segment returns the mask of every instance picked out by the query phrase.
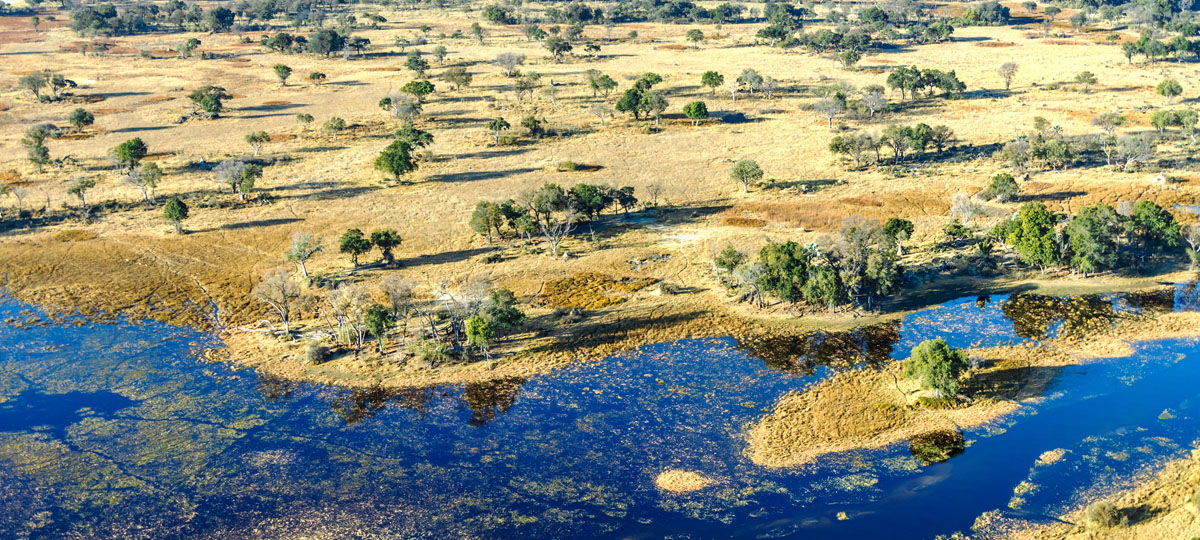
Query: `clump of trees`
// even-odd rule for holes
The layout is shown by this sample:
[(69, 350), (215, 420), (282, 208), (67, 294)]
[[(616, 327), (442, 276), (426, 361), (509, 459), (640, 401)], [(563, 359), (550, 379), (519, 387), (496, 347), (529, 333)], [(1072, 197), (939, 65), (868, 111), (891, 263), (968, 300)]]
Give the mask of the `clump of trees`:
[(1086, 274), (1128, 267), (1141, 269), (1177, 254), (1181, 237), (1181, 227), (1172, 214), (1152, 201), (1143, 200), (1136, 203), (1122, 203), (1115, 208), (1103, 203), (1083, 208), (1070, 217), (1050, 212), (1042, 202), (1026, 203), (1015, 216), (996, 225), (990, 235), (1004, 242), (1016, 252), (1022, 262), (1042, 268), (1065, 266)]
[(898, 222), (888, 222), (891, 228), (855, 215), (845, 219), (837, 236), (823, 239), (821, 243), (801, 245), (793, 241), (766, 244), (759, 252), (757, 260), (751, 260), (730, 246), (717, 256), (715, 264), (725, 277), (724, 282), (744, 300), (753, 301), (761, 306), (765, 295), (794, 305), (805, 304), (811, 309), (833, 309), (846, 306), (859, 306), (872, 309), (879, 299), (899, 292), (902, 267), (898, 264), (901, 236), (907, 238), (904, 227)]
[(887, 86), (901, 92), (901, 102), (905, 99), (906, 94), (910, 97), (915, 99), (920, 91), (924, 91), (928, 97), (932, 97), (936, 91), (940, 90), (944, 98), (961, 98), (966, 88), (965, 84), (957, 78), (955, 71), (946, 72), (935, 69), (927, 69), (921, 70), (914, 66), (902, 66), (893, 70), (886, 79)]
[(536, 190), (523, 193), (518, 197), (499, 203), (487, 201), (479, 201), (473, 211), (469, 221), (472, 229), (492, 242), (495, 237), (503, 237), (506, 229), (514, 236), (529, 241), (534, 234), (542, 234), (553, 256), (557, 256), (561, 243), (574, 232), (580, 220), (585, 220), (590, 227), (609, 208), (626, 212), (637, 205), (638, 201), (634, 194), (634, 188), (629, 186), (620, 188), (581, 183), (565, 189), (554, 183), (547, 183)]
[(941, 338), (933, 340), (926, 340), (912, 349), (910, 359), (905, 362), (903, 372), (905, 378), (917, 380), (923, 390), (931, 390), (936, 398), (953, 398), (959, 390), (959, 376), (969, 365), (966, 352), (950, 346)]
[(899, 164), (908, 156), (920, 157), (932, 150), (939, 154), (955, 142), (955, 134), (947, 125), (931, 126), (922, 122), (913, 126), (906, 126), (894, 124), (887, 126), (882, 133), (853, 132), (836, 136), (830, 142), (828, 148), (832, 153), (845, 156), (853, 160), (856, 167), (883, 163), (882, 149), (886, 147), (890, 150), (895, 164)]
[(635, 120), (640, 120), (643, 114), (647, 119), (653, 114), (657, 124), (668, 105), (668, 101), (662, 93), (653, 90), (653, 86), (663, 81), (661, 76), (655, 73), (647, 72), (642, 75), (636, 80), (631, 88), (627, 89), (614, 106), (617, 111), (632, 113)]

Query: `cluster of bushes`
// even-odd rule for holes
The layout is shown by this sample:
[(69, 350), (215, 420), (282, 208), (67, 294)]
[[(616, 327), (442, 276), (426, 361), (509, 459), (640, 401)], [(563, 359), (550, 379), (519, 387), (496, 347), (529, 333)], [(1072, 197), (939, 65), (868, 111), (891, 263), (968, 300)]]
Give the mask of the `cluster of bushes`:
[(1009, 24), (1010, 18), (1010, 9), (995, 0), (988, 0), (978, 4), (968, 7), (958, 19), (961, 24), (965, 26), (997, 26)]
[[(41, 102), (51, 102), (56, 101), (65, 95), (64, 90), (77, 87), (77, 83), (60, 74), (47, 70), (37, 72), (22, 76), (18, 80), (18, 87), (31, 93), (35, 99)], [(49, 94), (42, 93), (49, 90)]]
[(1014, 250), (1023, 262), (1043, 268), (1063, 265), (1086, 274), (1124, 267), (1143, 268), (1155, 261), (1176, 251), (1180, 245), (1181, 227), (1172, 214), (1153, 202), (1144, 200), (1136, 203), (1123, 203), (1115, 208), (1103, 203), (1080, 209), (1073, 217), (1052, 213), (1040, 202), (1025, 204), (1015, 216), (996, 225), (991, 232), (992, 237), (1002, 240)]
[(1176, 36), (1164, 42), (1153, 38), (1150, 33), (1143, 33), (1138, 40), (1124, 43), (1121, 48), (1123, 54), (1131, 64), (1134, 57), (1139, 55), (1143, 56), (1146, 62), (1151, 62), (1159, 60), (1164, 60), (1173, 55), (1179, 60), (1189, 56), (1193, 58), (1200, 56), (1200, 41), (1193, 41), (1184, 36)]
[(657, 122), (669, 104), (662, 92), (653, 91), (652, 87), (663, 80), (661, 76), (655, 73), (647, 72), (640, 76), (629, 89), (625, 91), (615, 104), (615, 110), (623, 112), (629, 112), (634, 116), (635, 120), (640, 119), (643, 114), (648, 118), (653, 115)]
[(860, 167), (874, 163), (882, 163), (881, 149), (886, 146), (891, 150), (895, 163), (900, 163), (908, 154), (919, 155), (926, 152), (931, 146), (939, 153), (954, 141), (954, 133), (949, 127), (942, 125), (932, 127), (922, 122), (914, 126), (890, 125), (881, 133), (872, 134), (863, 132), (857, 132), (835, 136), (830, 142), (828, 147), (831, 152), (848, 156), (854, 160), (856, 166)]
[(1011, 166), (1016, 170), (1023, 171), (1031, 167), (1042, 167), (1050, 169), (1064, 169), (1076, 158), (1077, 149), (1062, 133), (1060, 127), (1054, 126), (1044, 117), (1036, 117), (1034, 121), (1034, 132), (1019, 136), (1013, 141), (1007, 143), (996, 152), (995, 157)]
[(894, 218), (884, 225), (856, 216), (846, 219), (838, 236), (821, 245), (813, 244), (801, 245), (793, 241), (768, 244), (761, 249), (755, 261), (730, 246), (717, 254), (714, 261), (726, 286), (738, 293), (743, 300), (753, 301), (761, 306), (763, 297), (768, 296), (793, 304), (803, 302), (811, 307), (829, 309), (850, 304), (872, 308), (878, 298), (894, 294), (900, 290), (901, 267), (898, 263), (900, 244), (912, 231), (912, 223)]
[(577, 184), (566, 190), (554, 183), (546, 183), (539, 189), (522, 194), (518, 199), (510, 199), (500, 203), (485, 201), (478, 202), (470, 218), (470, 227), (491, 242), (495, 236), (503, 237), (505, 226), (516, 236), (528, 239), (533, 235), (540, 233), (547, 236), (556, 255), (558, 243), (573, 230), (574, 223), (581, 218), (593, 221), (609, 208), (626, 212), (637, 205), (638, 201), (631, 186), (619, 188), (582, 183)]
[(338, 247), (340, 253), (348, 255), (356, 268), (359, 264), (359, 257), (377, 248), (380, 252), (383, 262), (390, 267), (395, 262), (393, 250), (401, 245), (402, 239), (394, 229), (383, 229), (374, 231), (368, 236), (361, 230), (357, 228), (350, 228), (340, 237)]

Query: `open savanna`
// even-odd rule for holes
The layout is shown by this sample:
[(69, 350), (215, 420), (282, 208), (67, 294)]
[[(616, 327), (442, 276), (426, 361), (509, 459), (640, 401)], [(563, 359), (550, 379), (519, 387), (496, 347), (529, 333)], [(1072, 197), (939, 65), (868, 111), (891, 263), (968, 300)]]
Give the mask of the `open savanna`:
[[(382, 10), (388, 22), (354, 32), (373, 41), (367, 53), (349, 58), (267, 52), (252, 31), (246, 44), (235, 34), (153, 34), (103, 39), (110, 47), (102, 56), (77, 52), (82, 39), (60, 24), (45, 24), (35, 33), (24, 18), (5, 17), (0, 49), (0, 167), (6, 181), (28, 188), (26, 208), (78, 208), (78, 200), (66, 193), (67, 180), (82, 173), (98, 179), (88, 203), (141, 199), (109, 164), (110, 148), (139, 136), (164, 172), (158, 198), (215, 190), (213, 174), (195, 165), (250, 156), (244, 135), (261, 129), (272, 135), (262, 154), (273, 160), (255, 190), (268, 203), (192, 209), (184, 235), (175, 235), (157, 206), (139, 206), (35, 228), (19, 228), (0, 234), (0, 269), (14, 295), (61, 312), (119, 313), (223, 328), (231, 357), (290, 376), (357, 384), (408, 384), (543, 370), (549, 356), (586, 357), (647, 341), (736, 332), (747, 316), (788, 331), (855, 324), (846, 314), (796, 316), (777, 306), (764, 312), (734, 303), (711, 275), (711, 253), (729, 243), (749, 253), (770, 240), (814, 240), (854, 214), (877, 219), (904, 216), (917, 224), (907, 261), (931, 260), (955, 193), (980, 191), (1001, 167), (990, 151), (1032, 127), (1034, 117), (1045, 117), (1069, 136), (1096, 133), (1089, 120), (1101, 112), (1122, 111), (1135, 120), (1123, 132), (1151, 130), (1140, 112), (1163, 105), (1153, 86), (1167, 75), (1183, 84), (1185, 102), (1200, 92), (1200, 79), (1192, 63), (1129, 64), (1103, 28), (1045, 39), (1037, 26), (960, 28), (949, 43), (884, 47), (866, 55), (855, 70), (845, 70), (833, 56), (757, 45), (754, 35), (762, 24), (682, 25), (639, 23), (587, 28), (584, 34), (602, 41), (594, 59), (580, 49), (559, 64), (516, 26), (487, 25), (476, 11)], [(482, 275), (531, 302), (550, 280), (590, 273), (657, 280), (671, 285), (621, 293), (627, 301), (587, 312), (582, 323), (561, 324), (548, 306), (523, 306), (534, 318), (530, 331), (499, 346), (509, 356), (485, 367), (453, 366), (437, 373), (344, 358), (321, 366), (299, 366), (300, 342), (280, 343), (260, 332), (243, 332), (271, 315), (249, 293), (264, 271), (284, 265), (283, 252), (296, 231), (321, 235), (327, 248), (308, 264), (310, 272), (371, 285), (386, 274), (401, 274), (425, 290), (454, 287)], [(632, 185), (645, 201), (651, 186), (661, 186), (658, 208), (629, 218), (609, 217), (590, 234), (586, 223), (565, 245), (569, 258), (526, 253), (508, 238), (491, 245), (467, 225), (472, 208), (481, 200), (502, 201), (546, 183)], [(1167, 169), (1183, 181), (1168, 185), (1151, 181), (1156, 174), (1093, 166), (1031, 173), (1023, 200), (1041, 200), (1059, 212), (1088, 205), (1149, 198), (1169, 208), (1194, 202), (1200, 185), (1189, 170)], [(414, 78), (393, 40), (421, 36), (421, 25), (430, 25), (425, 53), (442, 44), (450, 53), (442, 64), (426, 53), (436, 87), (416, 124), (436, 138), (419, 169), (391, 187), (371, 164), (399, 125), (377, 102)], [(904, 65), (955, 71), (968, 88), (964, 99), (924, 99), (876, 119), (838, 116), (831, 131), (811, 107), (818, 88), (841, 80), (860, 88), (885, 82), (888, 69)], [(954, 163), (919, 156), (900, 177), (877, 170), (849, 171), (826, 147), (841, 128), (881, 131), (888, 123), (948, 125), (957, 135)], [(599, 101), (609, 106), (643, 72), (657, 72), (670, 106), (658, 129), (620, 113), (604, 125), (589, 109)], [(395, 270), (372, 265), (357, 270), (335, 249), (338, 235), (350, 228), (395, 228), (403, 238)], [(49, 141), (51, 156), (74, 160), (39, 171), (26, 161), (19, 141), (26, 127), (47, 121), (64, 127), (69, 112), (82, 105), (97, 115), (89, 133)], [(781, 91), (771, 98), (703, 89), (699, 76), (713, 69), (731, 80), (748, 67), (780, 81)], [(73, 101), (39, 104), (15, 85), (21, 75), (49, 68), (77, 82)], [(558, 88), (554, 101), (540, 91), (518, 104), (512, 82), (491, 60), (506, 51), (528, 55), (522, 70), (541, 73), (542, 87)], [(209, 83), (234, 94), (221, 118), (177, 120), (192, 109), (186, 94)], [(728, 173), (738, 159), (755, 159), (775, 185), (741, 192)], [(596, 68), (621, 83), (613, 95), (594, 97), (583, 72)], [(504, 116), (520, 139), (516, 145), (495, 147), (486, 123)], [(516, 125), (530, 113), (548, 121), (552, 136), (532, 140)], [(457, 65), (475, 75), (471, 86), (455, 92), (437, 76)], [(690, 101), (705, 100), (712, 118), (695, 127), (680, 111)], [(1068, 82), (1085, 69), (1100, 80), (1087, 92), (1046, 86)], [(996, 68), (1006, 61), (1021, 65), (1010, 92), (1005, 92)], [(192, 58), (180, 58), (168, 50), (192, 36), (204, 42)], [(301, 308), (295, 328), (302, 333), (320, 326), (311, 306)], [(334, 138), (318, 127), (335, 115), (351, 127)], [(271, 67), (282, 62), (294, 70), (288, 85), (281, 85)], [(689, 28), (700, 28), (707, 37), (695, 50), (683, 38)], [(483, 22), (487, 34), (481, 45), (469, 35), (471, 22)], [(569, 160), (589, 167), (560, 173), (557, 164)], [(328, 75), (319, 86), (306, 80), (313, 70)], [(1016, 202), (995, 205), (999, 216), (1017, 209)], [(307, 129), (295, 120), (302, 112), (316, 119)], [(209, 201), (235, 201), (227, 189)]]

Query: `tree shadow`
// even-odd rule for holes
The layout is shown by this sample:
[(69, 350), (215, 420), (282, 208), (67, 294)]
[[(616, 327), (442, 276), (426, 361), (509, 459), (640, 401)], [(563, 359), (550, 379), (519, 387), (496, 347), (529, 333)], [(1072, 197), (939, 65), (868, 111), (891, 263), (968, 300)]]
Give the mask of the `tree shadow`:
[(494, 251), (496, 247), (488, 247), (484, 248), (475, 248), (444, 252), (436, 254), (419, 255), (419, 256), (396, 260), (396, 266), (406, 267), (432, 265), (438, 265), (446, 263), (460, 262), (474, 257)]
[(300, 218), (276, 218), (274, 219), (265, 219), (225, 224), (215, 227), (207, 229), (198, 229), (190, 232), (197, 233), (210, 232), (220, 230), (239, 230), (263, 227), (271, 227), (304, 221)]
[(437, 174), (427, 177), (427, 181), (438, 182), (448, 182), (453, 183), (477, 181), (494, 179), (533, 172), (540, 170), (536, 168), (518, 168), (516, 169), (493, 171), (478, 171), (454, 173)]
[(127, 133), (138, 132), (157, 131), (170, 129), (174, 126), (143, 126), (139, 127), (131, 127), (112, 130), (109, 132), (114, 133)]

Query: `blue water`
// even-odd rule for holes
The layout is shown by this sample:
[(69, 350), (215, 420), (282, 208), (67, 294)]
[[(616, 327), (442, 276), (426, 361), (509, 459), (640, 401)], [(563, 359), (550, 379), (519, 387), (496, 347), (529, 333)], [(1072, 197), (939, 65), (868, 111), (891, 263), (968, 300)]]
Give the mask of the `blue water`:
[[(1196, 309), (1196, 287), (1180, 286), (1163, 294), (1054, 298), (1026, 295), (963, 299), (912, 314), (899, 323), (792, 340), (739, 344), (730, 339), (689, 340), (657, 345), (526, 380), (402, 391), (350, 391), (274, 379), (196, 360), (199, 350), (217, 345), (210, 336), (162, 324), (51, 322), (33, 308), (6, 299), (0, 306), (0, 476), (0, 538), (293, 538), (585, 538), (925, 538), (970, 528), (977, 516), (991, 510), (1035, 520), (1059, 513), (1100, 481), (1110, 485), (1187, 452), (1200, 426), (1195, 406), (1200, 347), (1194, 339), (1143, 344), (1128, 358), (1028, 375), (1031, 380), (1053, 379), (1046, 399), (997, 424), (969, 432), (967, 451), (942, 464), (922, 466), (903, 445), (827, 457), (812, 467), (780, 471), (756, 467), (744, 457), (743, 427), (764, 415), (779, 397), (841, 369), (870, 369), (899, 357), (921, 340), (940, 336), (959, 346), (1019, 343), (1110, 324), (1123, 313)], [(699, 471), (719, 482), (697, 493), (667, 496), (653, 486), (654, 477), (667, 467)], [(1068, 450), (1061, 462), (1034, 467), (1040, 453), (1057, 448)], [(1013, 489), (1024, 480), (1036, 487), (1013, 502)]]

